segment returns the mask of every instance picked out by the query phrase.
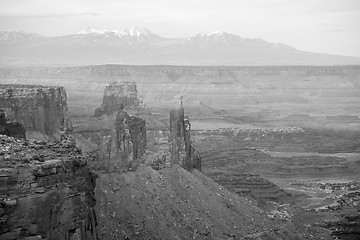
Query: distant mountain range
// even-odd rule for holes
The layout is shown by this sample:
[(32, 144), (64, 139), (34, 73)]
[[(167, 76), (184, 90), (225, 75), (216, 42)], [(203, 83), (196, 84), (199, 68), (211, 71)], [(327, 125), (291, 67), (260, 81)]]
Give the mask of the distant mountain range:
[(56, 65), (65, 66), (115, 63), (113, 64), (154, 65), (274, 65), (360, 65), (360, 58), (327, 54), (316, 53), (301, 51), (289, 46), (279, 43), (272, 43), (259, 39), (253, 39), (245, 38), (229, 33), (217, 31), (209, 34), (201, 33), (188, 38), (167, 38), (157, 35), (146, 29), (134, 28), (111, 31), (90, 28), (71, 35), (52, 37), (46, 37), (36, 33), (18, 32), (0, 32), (0, 64), (4, 66), (29, 65)]

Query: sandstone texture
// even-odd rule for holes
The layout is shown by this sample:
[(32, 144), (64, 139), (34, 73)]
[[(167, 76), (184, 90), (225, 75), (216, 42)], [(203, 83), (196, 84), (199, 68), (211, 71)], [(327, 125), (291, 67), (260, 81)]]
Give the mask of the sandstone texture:
[(96, 226), (97, 222), (93, 208), (95, 204), (94, 192), (95, 184), (95, 176), (88, 170), (85, 158), (81, 154), (81, 150), (75, 147), (75, 139), (63, 135), (61, 142), (48, 144), (34, 140), (20, 140), (0, 134), (0, 240), (27, 239), (57, 239), (64, 240), (77, 239), (86, 240), (97, 239)]
[(0, 107), (5, 113), (6, 118), (10, 121), (16, 121), (22, 124), (25, 128), (27, 133), (32, 132), (39, 132), (46, 135), (52, 135), (61, 131), (67, 132), (72, 130), (72, 125), (68, 115), (67, 102), (67, 97), (65, 88), (61, 87), (54, 87), (35, 85), (12, 85), (10, 84), (6, 85), (0, 84)]
[(131, 108), (137, 108), (141, 107), (142, 103), (140, 99), (138, 99), (137, 92), (137, 88), (135, 82), (115, 82), (105, 87), (103, 98), (103, 101), (101, 107), (95, 110), (95, 116), (100, 116), (104, 114), (108, 115), (117, 112), (121, 106)]

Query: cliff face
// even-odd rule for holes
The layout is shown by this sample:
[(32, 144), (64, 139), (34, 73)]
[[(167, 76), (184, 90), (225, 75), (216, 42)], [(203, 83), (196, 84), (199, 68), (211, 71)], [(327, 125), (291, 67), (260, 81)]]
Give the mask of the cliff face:
[(75, 147), (75, 140), (65, 136), (60, 142), (51, 144), (36, 141), (18, 140), (4, 135), (0, 135), (0, 231), (0, 238), (5, 240), (20, 239), (42, 239), (40, 238), (63, 240), (73, 239), (90, 240), (98, 239), (96, 231), (96, 218), (93, 208), (95, 204), (94, 192), (95, 184), (95, 176), (88, 170), (86, 162), (79, 149)]
[(169, 140), (171, 160), (172, 163), (178, 164), (188, 170), (195, 169), (201, 169), (201, 158), (199, 154), (195, 150), (190, 139), (190, 131), (191, 125), (188, 117), (184, 115), (184, 110), (181, 105), (178, 109), (174, 109), (170, 111), (170, 133)]
[(25, 127), (26, 131), (32, 132), (33, 131), (48, 135), (51, 135), (60, 131), (72, 131), (72, 125), (68, 116), (67, 102), (67, 98), (65, 90), (63, 87), (53, 87), (34, 85), (0, 85), (0, 107), (5, 113), (7, 119), (11, 121), (16, 121), (20, 123)]
[(141, 103), (137, 96), (137, 90), (135, 82), (115, 82), (105, 87), (103, 98), (103, 101), (101, 107), (95, 110), (95, 116), (100, 116), (104, 114), (111, 114), (119, 110), (119, 106), (128, 107), (140, 107)]
[(0, 134), (2, 134), (10, 136), (17, 138), (23, 138), (27, 137), (25, 135), (26, 132), (25, 129), (22, 124), (21, 124), (17, 122), (11, 122), (6, 119), (4, 111), (0, 109)]

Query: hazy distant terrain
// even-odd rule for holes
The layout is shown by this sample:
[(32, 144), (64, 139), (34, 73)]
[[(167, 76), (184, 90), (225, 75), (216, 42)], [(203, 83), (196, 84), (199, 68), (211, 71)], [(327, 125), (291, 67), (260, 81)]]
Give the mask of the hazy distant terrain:
[(282, 65), (331, 65), (360, 64), (360, 58), (301, 51), (285, 44), (268, 42), (261, 39), (253, 39), (245, 38), (229, 33), (219, 31), (208, 34), (202, 33), (186, 38), (167, 38), (159, 36), (146, 29), (133, 28), (117, 31), (110, 31), (91, 29), (85, 30), (76, 34), (54, 37), (46, 37), (36, 33), (16, 32), (0, 32), (0, 64), (7, 66), (38, 66), (42, 65), (49, 66), (67, 66), (112, 63), (117, 64), (152, 65), (162, 64), (171, 65), (252, 65), (260, 66), (265, 65), (269, 66)]
[(138, 86), (138, 91), (145, 104), (153, 109), (173, 107), (179, 96), (183, 96), (188, 110), (194, 112), (191, 116), (193, 128), (200, 129), (228, 127), (253, 128), (271, 126), (286, 126), (296, 123), (297, 126), (311, 126), (320, 127), (360, 129), (359, 121), (360, 91), (360, 66), (352, 66), (294, 67), (289, 66), (277, 67), (211, 67), (139, 66), (104, 65), (100, 66), (37, 68), (0, 68), (0, 82), (5, 83), (38, 84), (47, 85), (60, 85), (65, 87), (68, 93), (70, 109), (76, 109), (76, 113), (92, 114), (94, 109), (100, 105), (104, 88), (109, 82), (118, 81), (135, 81)]

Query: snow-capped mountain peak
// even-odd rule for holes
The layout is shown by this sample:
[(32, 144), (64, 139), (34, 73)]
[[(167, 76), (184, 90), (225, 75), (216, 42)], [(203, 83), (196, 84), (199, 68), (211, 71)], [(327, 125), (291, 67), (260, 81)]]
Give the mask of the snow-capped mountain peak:
[(83, 35), (92, 34), (96, 34), (101, 35), (99, 34), (104, 34), (109, 31), (105, 30), (107, 29), (99, 30), (92, 27), (89, 27), (85, 29), (80, 31), (81, 32), (76, 33), (79, 34)]
[(110, 31), (105, 29), (101, 30), (100, 30), (93, 28), (88, 28), (78, 32), (78, 35), (92, 35), (117, 36), (121, 38), (128, 38), (142, 40), (149, 39), (154, 37), (158, 37), (145, 28), (132, 27), (129, 29), (123, 28), (119, 30), (114, 30)]
[(43, 38), (45, 37), (41, 35), (36, 33), (29, 33), (22, 31), (10, 31), (12, 32), (5, 31), (1, 31), (0, 34), (0, 42), (4, 42), (13, 43), (21, 41), (31, 40), (36, 39)]
[(219, 30), (217, 30), (208, 35), (222, 35), (227, 33)]

